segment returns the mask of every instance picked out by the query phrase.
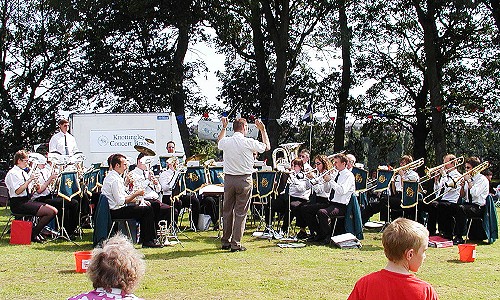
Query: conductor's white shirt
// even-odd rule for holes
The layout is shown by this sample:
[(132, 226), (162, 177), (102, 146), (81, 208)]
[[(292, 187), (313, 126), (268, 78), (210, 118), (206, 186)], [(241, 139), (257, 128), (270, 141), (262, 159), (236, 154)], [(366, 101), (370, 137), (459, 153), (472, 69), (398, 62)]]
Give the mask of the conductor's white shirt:
[(253, 167), (254, 161), (253, 152), (263, 153), (266, 149), (266, 144), (258, 141), (252, 138), (247, 138), (240, 132), (236, 132), (230, 137), (223, 137), (218, 143), (218, 149), (223, 151), (223, 168), (224, 174), (231, 175), (251, 175), (254, 171)]

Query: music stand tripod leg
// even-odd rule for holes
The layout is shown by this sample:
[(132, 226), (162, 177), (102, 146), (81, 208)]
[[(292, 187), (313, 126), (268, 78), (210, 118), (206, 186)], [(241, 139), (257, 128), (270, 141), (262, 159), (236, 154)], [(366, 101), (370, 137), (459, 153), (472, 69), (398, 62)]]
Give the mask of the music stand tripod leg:
[(60, 238), (71, 242), (77, 246), (79, 245), (74, 241), (71, 240), (67, 231), (64, 226), (65, 212), (65, 199), (62, 199), (62, 206), (61, 223), (59, 228), (58, 229), (56, 237), (51, 240), (53, 241)]

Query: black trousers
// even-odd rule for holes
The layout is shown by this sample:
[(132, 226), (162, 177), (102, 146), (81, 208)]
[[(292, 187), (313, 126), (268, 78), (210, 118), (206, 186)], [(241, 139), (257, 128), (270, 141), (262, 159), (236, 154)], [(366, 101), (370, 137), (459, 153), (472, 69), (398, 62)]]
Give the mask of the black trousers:
[(153, 210), (151, 206), (140, 206), (133, 204), (114, 210), (110, 210), (110, 212), (112, 219), (137, 219), (140, 223), (140, 239), (143, 244), (152, 242), (156, 237), (154, 215)]
[(345, 216), (347, 207), (347, 205), (335, 202), (331, 202), (328, 207), (319, 209), (316, 215), (318, 219), (319, 224), (318, 237), (326, 239), (331, 235), (333, 227), (332, 226), (334, 217), (339, 216)]
[[(272, 216), (275, 212), (282, 213), (283, 217), (282, 231), (288, 231), (288, 226), (296, 217), (296, 226), (300, 228), (306, 227), (307, 225), (301, 212), (301, 207), (307, 203), (307, 199), (290, 196), (289, 200), (287, 194), (280, 194), (272, 203), (271, 212)], [(290, 201), (290, 220), (288, 209), (289, 209), (289, 205), (288, 201)], [(266, 212), (266, 219), (268, 219), (268, 215)]]
[(59, 224), (62, 224), (62, 214), (63, 212), (62, 207), (64, 202), (64, 226), (69, 235), (73, 235), (78, 224), (79, 210), (79, 202), (74, 198), (71, 199), (71, 201), (65, 200), (60, 197), (56, 197), (52, 195), (46, 195), (48, 196), (43, 196), (36, 198), (35, 202), (36, 201), (42, 202), (48, 204), (57, 208), (58, 214)]
[(321, 209), (327, 208), (330, 204), (329, 199), (322, 197), (316, 197), (316, 203), (307, 203), (302, 206), (301, 211), (302, 214), (306, 223), (309, 228), (311, 234), (319, 234), (319, 222), (317, 218), (317, 212)]
[(428, 204), (421, 202), (419, 204), (419, 210), (424, 211), (428, 213), (427, 228), (429, 231), (430, 235), (434, 235), (439, 227), (439, 233), (447, 237), (452, 237), (454, 232), (455, 226), (455, 217), (458, 211), (459, 207), (458, 203), (453, 203), (448, 201), (444, 201), (440, 199), (438, 199)]
[(477, 217), (481, 217), (485, 214), (484, 213), (485, 206), (480, 206), (476, 204), (466, 204), (462, 205), (459, 205), (459, 208), (456, 217), (456, 237), (460, 237), (466, 234), (466, 222), (467, 218)]
[(219, 215), (219, 199), (218, 197), (206, 196), (200, 196), (200, 208), (201, 212), (205, 214), (210, 216), (212, 221), (213, 225), (216, 226), (218, 225)]
[(149, 202), (153, 211), (154, 216), (155, 228), (157, 231), (159, 228), (159, 221), (162, 220), (166, 220), (169, 225), (171, 221), (171, 214), (170, 210), (172, 209), (170, 205), (165, 204), (158, 200), (154, 199), (144, 199)]

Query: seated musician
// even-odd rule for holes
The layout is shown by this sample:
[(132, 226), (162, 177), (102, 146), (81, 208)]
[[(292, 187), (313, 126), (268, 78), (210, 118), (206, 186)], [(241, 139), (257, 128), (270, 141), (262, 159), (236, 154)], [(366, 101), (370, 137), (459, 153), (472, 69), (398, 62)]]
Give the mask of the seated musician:
[[(168, 205), (172, 205), (172, 197), (177, 195), (175, 193), (181, 192), (172, 190), (179, 185), (177, 181), (180, 173), (177, 169), (178, 165), (178, 160), (175, 156), (167, 160), (167, 169), (162, 171), (160, 175), (159, 181), (163, 192), (162, 202)], [(173, 203), (175, 209), (174, 214), (174, 221), (177, 223), (179, 211), (183, 208), (191, 208), (192, 216), (192, 220), (195, 226), (198, 224), (199, 215), (200, 211), (200, 200), (193, 194), (181, 195), (178, 200)]]
[[(291, 165), (293, 169), (292, 173), (288, 176), (289, 194), (283, 193), (278, 196), (276, 200), (272, 202), (272, 213), (277, 212), (284, 215), (282, 228), (281, 229), (284, 233), (288, 232), (288, 227), (295, 216), (296, 218), (296, 226), (300, 228), (300, 230), (305, 232), (306, 223), (300, 210), (303, 205), (308, 202), (312, 190), (308, 186), (308, 180), (305, 176), (303, 166), (304, 168), (303, 160), (297, 158), (292, 161)], [(289, 214), (288, 210), (290, 210), (290, 220), (289, 218)]]
[(144, 194), (144, 189), (139, 189), (127, 196), (123, 176), (124, 171), (128, 168), (126, 157), (121, 154), (116, 154), (111, 157), (111, 166), (113, 170), (108, 173), (104, 179), (101, 193), (108, 198), (110, 211), (112, 219), (127, 219), (131, 218), (139, 220), (141, 228), (140, 237), (143, 248), (152, 247), (163, 247), (155, 241), (156, 236), (154, 220), (154, 214), (150, 205), (139, 205), (135, 203), (136, 197)]
[[(334, 167), (338, 172), (333, 175), (327, 174), (323, 176), (324, 182), (324, 191), (330, 195), (329, 199), (330, 201), (328, 207), (319, 209), (316, 215), (318, 219), (318, 234), (313, 241), (319, 242), (325, 244), (329, 244), (331, 240), (331, 235), (333, 228), (334, 221), (331, 219), (337, 216), (343, 216), (346, 214), (347, 206), (351, 199), (351, 197), (355, 190), (355, 179), (353, 173), (347, 169), (348, 158), (343, 154), (335, 154), (333, 158), (334, 160)], [(333, 180), (331, 176), (335, 176)]]
[(439, 234), (444, 237), (451, 240), (453, 238), (454, 224), (455, 223), (454, 218), (459, 208), (458, 203), (460, 196), (460, 186), (456, 185), (456, 181), (462, 175), (456, 170), (456, 166), (453, 160), (455, 160), (456, 156), (452, 154), (448, 154), (443, 157), (444, 166), (440, 171), (440, 175), (434, 177), (434, 192), (438, 194), (434, 196), (439, 198), (427, 204), (423, 203), (419, 205), (419, 209), (428, 212), (427, 228), (432, 236), (436, 235), (436, 225), (439, 224)]
[[(319, 209), (325, 208), (330, 205), (329, 200), (330, 194), (324, 190), (324, 180), (321, 174), (333, 167), (330, 160), (324, 155), (317, 155), (314, 159), (314, 164), (317, 171), (316, 177), (313, 172), (307, 173), (307, 177), (310, 179), (308, 183), (316, 199), (315, 203), (307, 203), (302, 206), (301, 212), (308, 227), (309, 227), (310, 233), (309, 239), (313, 241), (318, 234), (319, 228), (319, 224), (316, 215)], [(299, 239), (308, 237), (305, 231), (300, 231), (297, 235), (298, 240)]]
[(159, 227), (158, 222), (161, 220), (168, 220), (170, 223), (170, 206), (161, 202), (160, 197), (158, 193), (160, 191), (161, 187), (158, 180), (155, 176), (152, 171), (148, 170), (147, 166), (143, 161), (144, 154), (140, 152), (137, 158), (137, 163), (136, 168), (129, 172), (128, 176), (129, 175), (134, 188), (132, 189), (144, 189), (144, 200), (150, 203), (154, 213), (155, 219), (155, 227), (158, 231)]
[[(48, 186), (56, 179), (58, 175), (52, 172), (52, 167), (45, 163), (41, 164), (38, 164), (38, 176), (37, 183), (38, 183), (32, 196), (32, 200), (42, 202), (58, 208), (59, 214), (58, 212), (59, 224), (63, 224), (71, 240), (75, 240), (76, 229), (78, 224), (79, 208), (79, 202), (74, 198), (68, 200), (51, 193)], [(63, 207), (64, 203), (64, 223), (61, 222)]]
[[(401, 208), (403, 184), (403, 181), (418, 181), (419, 177), (418, 173), (411, 169), (401, 168), (413, 162), (412, 156), (408, 155), (403, 155), (400, 160), (400, 169), (397, 174), (395, 174), (393, 181), (390, 185), (389, 191), (389, 201), (390, 209), (395, 210), (395, 209), (400, 210)], [(379, 212), (380, 212), (382, 220), (389, 220), (387, 213), (387, 197), (380, 197), (380, 202), (370, 203), (362, 212), (362, 217), (363, 223), (367, 222), (371, 216)], [(414, 213), (414, 208), (405, 210), (410, 216), (407, 215), (408, 218), (412, 218), (410, 213)], [(390, 219), (394, 219), (396, 216), (393, 212)]]
[(28, 167), (28, 153), (24, 150), (18, 150), (14, 156), (14, 162), (15, 166), (9, 170), (5, 178), (5, 183), (9, 191), (10, 203), (10, 207), (13, 214), (27, 214), (36, 216), (39, 218), (37, 223), (32, 230), (31, 238), (32, 242), (43, 242), (44, 238), (39, 235), (41, 231), (58, 213), (57, 209), (51, 205), (36, 201), (30, 201), (29, 186), (34, 179), (35, 181), (35, 173), (30, 176), (23, 170)]
[(346, 156), (348, 160), (346, 168), (351, 171), (352, 171), (352, 170), (356, 163), (356, 157), (352, 154), (346, 154)]
[(303, 161), (303, 168), (304, 172), (306, 172), (311, 170), (314, 168), (310, 165), (309, 160), (310, 162), (310, 154), (309, 150), (305, 149), (302, 149), (300, 152), (298, 157)]
[(489, 184), (488, 180), (485, 176), (478, 172), (475, 174), (471, 171), (481, 163), (478, 157), (471, 157), (465, 160), (465, 167), (466, 171), (461, 182), (459, 183), (461, 186), (460, 194), (465, 200), (465, 204), (459, 206), (456, 216), (456, 238), (453, 240), (454, 244), (464, 244), (463, 236), (466, 231), (466, 222), (467, 218), (476, 217), (481, 217), (483, 216), (486, 203), (486, 198), (489, 192)]

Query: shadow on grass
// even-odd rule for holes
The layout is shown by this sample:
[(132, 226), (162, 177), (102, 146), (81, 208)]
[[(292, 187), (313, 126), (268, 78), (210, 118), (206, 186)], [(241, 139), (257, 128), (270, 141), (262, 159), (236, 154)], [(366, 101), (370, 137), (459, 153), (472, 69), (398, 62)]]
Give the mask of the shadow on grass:
[(467, 262), (463, 262), (458, 259), (451, 259), (446, 261), (450, 263), (460, 264), (469, 263)]
[[(146, 260), (150, 259), (155, 260), (169, 260), (181, 258), (198, 256), (203, 255), (210, 255), (216, 253), (227, 253), (227, 250), (222, 250), (219, 248), (207, 248), (192, 250), (188, 250), (185, 248), (181, 248), (177, 250), (173, 251), (166, 252), (163, 250), (169, 248), (158, 249), (158, 252), (149, 254), (144, 254)], [(177, 245), (173, 247), (182, 247)]]

